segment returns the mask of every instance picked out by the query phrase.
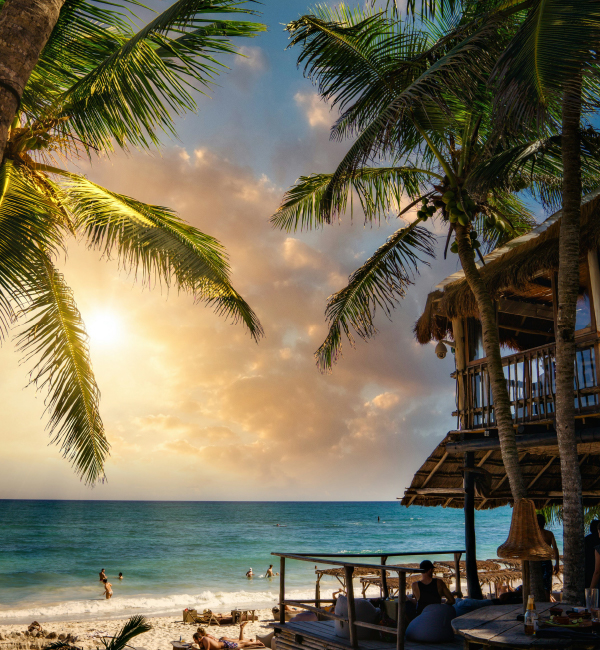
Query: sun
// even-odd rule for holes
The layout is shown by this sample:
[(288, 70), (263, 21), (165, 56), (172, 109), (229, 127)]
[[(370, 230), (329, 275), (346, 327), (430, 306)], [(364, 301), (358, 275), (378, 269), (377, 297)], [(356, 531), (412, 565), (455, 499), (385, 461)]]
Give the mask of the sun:
[(117, 344), (122, 340), (123, 332), (122, 322), (117, 314), (111, 311), (98, 311), (91, 314), (86, 320), (86, 328), (89, 335), (91, 344), (96, 345), (109, 346)]

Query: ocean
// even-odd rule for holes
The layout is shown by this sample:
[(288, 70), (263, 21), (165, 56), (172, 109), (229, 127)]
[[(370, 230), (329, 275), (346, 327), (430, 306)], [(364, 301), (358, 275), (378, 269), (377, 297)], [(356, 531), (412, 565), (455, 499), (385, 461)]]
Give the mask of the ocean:
[[(271, 552), (337, 552), (350, 557), (371, 552), (415, 552), (405, 561), (419, 561), (419, 551), (464, 549), (464, 523), (462, 510), (418, 507), (404, 508), (397, 502), (169, 502), (0, 500), (0, 623), (27, 623), (36, 618), (52, 620), (123, 617), (136, 613), (151, 615), (179, 613), (186, 607), (224, 611), (237, 607), (270, 607), (278, 600), (279, 580), (263, 577), (270, 563), (279, 571), (279, 558), (270, 556)], [(512, 509), (507, 507), (476, 513), (478, 560), (496, 557), (496, 548), (507, 538)], [(314, 566), (308, 562), (286, 561), (286, 590), (293, 596), (314, 597)], [(110, 601), (104, 600), (98, 574), (104, 567), (115, 594)], [(323, 593), (338, 588), (334, 577), (323, 581)], [(256, 576), (251, 581), (244, 576), (251, 566)], [(561, 549), (560, 529), (554, 531)], [(123, 572), (124, 580), (118, 581), (118, 573)]]

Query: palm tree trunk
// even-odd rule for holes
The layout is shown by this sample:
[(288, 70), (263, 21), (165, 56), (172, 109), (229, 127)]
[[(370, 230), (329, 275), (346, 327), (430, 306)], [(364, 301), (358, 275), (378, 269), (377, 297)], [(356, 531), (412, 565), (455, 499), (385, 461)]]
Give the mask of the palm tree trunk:
[(575, 431), (574, 380), (576, 309), (579, 285), (581, 192), (581, 167), (579, 135), (581, 112), (581, 80), (577, 79), (565, 89), (563, 100), (562, 132), (563, 190), (563, 205), (559, 238), (558, 317), (556, 337), (556, 424), (563, 491), (563, 517), (564, 573), (563, 601), (575, 604), (582, 602), (584, 587), (584, 530), (582, 500), (582, 487)]
[(24, 88), (39, 57), (58, 19), (64, 0), (7, 0), (0, 12), (0, 153), (5, 151), (9, 128), (17, 112)]
[(498, 428), (502, 457), (507, 474), (513, 499), (517, 500), (526, 497), (526, 490), (519, 464), (518, 453), (510, 406), (510, 402), (502, 364), (495, 309), (487, 288), (481, 277), (472, 254), (468, 227), (456, 225), (456, 238), (459, 256), (465, 276), (477, 303), (482, 328), (484, 349), (486, 353), (488, 370), (493, 398), (495, 418)]
[[(510, 401), (502, 364), (495, 309), (488, 291), (475, 263), (470, 243), (469, 228), (456, 224), (456, 239), (458, 246), (458, 251), (465, 277), (477, 302), (483, 334), (483, 340), (494, 405), (495, 420), (498, 427), (502, 458), (508, 478), (514, 501), (526, 497), (526, 488), (519, 464), (518, 452), (510, 407)], [(546, 598), (543, 587), (541, 563), (537, 562), (529, 562), (530, 591), (538, 602)], [(523, 593), (524, 599), (530, 594)]]

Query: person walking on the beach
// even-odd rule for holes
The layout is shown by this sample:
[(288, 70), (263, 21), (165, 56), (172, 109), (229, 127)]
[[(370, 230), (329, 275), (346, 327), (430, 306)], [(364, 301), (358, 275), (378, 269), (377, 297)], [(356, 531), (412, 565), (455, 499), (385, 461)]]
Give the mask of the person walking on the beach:
[(112, 589), (112, 584), (108, 582), (108, 581), (105, 577), (102, 582), (103, 582), (105, 589), (105, 595), (106, 599), (110, 599), (111, 598), (113, 594)]
[(254, 574), (252, 568), (248, 568), (250, 569), (245, 574), (248, 579), (252, 578)]
[(239, 638), (235, 639), (227, 637), (223, 637), (217, 638), (209, 634), (202, 628), (198, 628), (198, 630), (193, 636), (193, 640), (202, 650), (236, 650), (249, 647), (260, 648), (266, 647), (262, 642), (255, 640), (244, 640), (244, 629), (248, 622), (246, 621), (240, 624)]
[(99, 581), (102, 582), (107, 578), (106, 574), (105, 573), (105, 569), (103, 568), (99, 574)]

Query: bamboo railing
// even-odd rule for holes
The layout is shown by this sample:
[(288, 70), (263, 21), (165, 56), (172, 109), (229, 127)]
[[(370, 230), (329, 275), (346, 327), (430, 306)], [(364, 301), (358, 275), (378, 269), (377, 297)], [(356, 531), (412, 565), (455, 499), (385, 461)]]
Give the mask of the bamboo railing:
[[(379, 558), (381, 564), (373, 564), (347, 560), (348, 554), (292, 553), (271, 553), (280, 558), (280, 589), (279, 608), (280, 624), (285, 626), (285, 606), (287, 605), (307, 610), (327, 618), (347, 622), (352, 648), (358, 648), (357, 627), (367, 628), (390, 634), (397, 634), (396, 650), (404, 650), (405, 623), (406, 579), (407, 575), (417, 572), (414, 568), (398, 565), (388, 565), (387, 560), (391, 557), (453, 555), (457, 593), (461, 595), (460, 582), (460, 559), (465, 550), (442, 551), (359, 554), (356, 558)], [(319, 607), (322, 602), (334, 602), (330, 600), (321, 599), (317, 588), (315, 600), (288, 600), (285, 596), (285, 581), (286, 559), (327, 565), (343, 568), (348, 604), (348, 618), (339, 616), (332, 612), (326, 612)], [(368, 569), (381, 576), (383, 594), (385, 598), (389, 598), (389, 589), (387, 581), (389, 572), (397, 572), (398, 596), (397, 627), (393, 628), (356, 620), (353, 578), (356, 569)]]
[[(555, 412), (555, 344), (549, 344), (507, 356), (502, 359), (514, 423), (520, 423), (553, 420)], [(495, 426), (494, 408), (486, 360), (482, 358), (481, 362), (472, 362), (462, 370), (457, 370), (455, 374), (457, 395), (459, 390), (464, 390), (464, 409), (459, 409), (453, 414), (457, 416), (457, 429), (479, 429)], [(600, 410), (600, 378), (596, 361), (598, 339), (594, 338), (577, 344), (575, 364), (574, 397), (576, 413), (581, 415)]]

